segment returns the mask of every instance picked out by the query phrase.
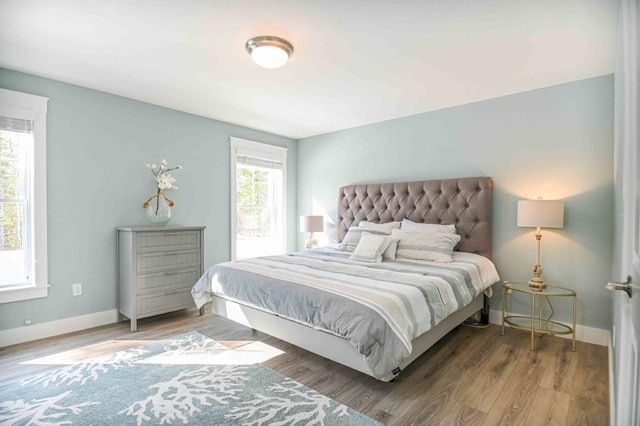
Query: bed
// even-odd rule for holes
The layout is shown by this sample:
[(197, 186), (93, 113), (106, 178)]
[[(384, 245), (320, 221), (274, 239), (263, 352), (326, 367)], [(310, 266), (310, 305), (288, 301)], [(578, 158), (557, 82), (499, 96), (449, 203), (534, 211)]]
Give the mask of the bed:
[[(487, 296), (499, 278), (491, 260), (491, 194), (493, 183), (490, 177), (479, 177), (395, 183), (345, 186), (338, 191), (337, 234), (341, 247), (327, 247), (284, 255), (221, 263), (210, 268), (193, 287), (192, 294), (198, 308), (211, 300), (214, 313), (274, 336), (383, 381), (391, 381), (408, 365), (441, 338), (472, 315), (484, 311), (484, 321), (488, 321)], [(449, 225), (455, 237), (455, 250), (451, 256), (453, 263), (400, 257), (377, 262), (361, 261), (352, 251), (344, 251), (348, 240), (366, 224), (392, 224), (404, 221), (421, 224)], [(398, 254), (416, 246), (397, 244)], [(367, 232), (369, 238), (388, 238)]]

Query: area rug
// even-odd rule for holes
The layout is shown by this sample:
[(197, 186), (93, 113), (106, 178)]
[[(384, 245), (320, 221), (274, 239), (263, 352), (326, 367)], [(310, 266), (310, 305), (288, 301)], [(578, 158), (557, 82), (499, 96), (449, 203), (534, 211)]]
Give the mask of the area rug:
[(234, 351), (195, 331), (43, 373), (17, 381), (0, 385), (0, 425), (68, 425), (130, 425), (183, 424), (206, 425), (381, 425), (372, 419), (260, 364), (239, 365), (233, 362)]

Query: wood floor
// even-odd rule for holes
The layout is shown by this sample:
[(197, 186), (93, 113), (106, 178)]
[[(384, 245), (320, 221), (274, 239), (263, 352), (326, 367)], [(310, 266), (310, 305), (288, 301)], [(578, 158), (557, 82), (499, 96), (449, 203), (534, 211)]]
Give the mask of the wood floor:
[(126, 322), (0, 349), (0, 384), (12, 379), (23, 377), (70, 362), (70, 357), (77, 360), (125, 349), (132, 346), (194, 330), (237, 350), (254, 341), (260, 341), (284, 352), (263, 364), (371, 417), (389, 425), (430, 425), (434, 424), (507, 425), (607, 425), (609, 418), (607, 347), (578, 342), (576, 353), (570, 352), (570, 340), (546, 336), (536, 340), (536, 351), (529, 351), (529, 335), (509, 328), (502, 337), (498, 325), (480, 329), (463, 326), (453, 331), (413, 363), (391, 383), (384, 383), (265, 334), (256, 332), (210, 313), (200, 318), (193, 309), (139, 321), (139, 332), (130, 333)]

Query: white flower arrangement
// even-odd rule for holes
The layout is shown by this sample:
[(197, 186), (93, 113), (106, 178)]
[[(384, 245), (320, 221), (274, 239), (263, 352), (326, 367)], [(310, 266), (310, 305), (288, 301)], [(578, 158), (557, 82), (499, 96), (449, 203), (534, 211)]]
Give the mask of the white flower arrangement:
[(178, 166), (171, 168), (168, 167), (167, 159), (163, 159), (159, 166), (155, 164), (144, 164), (152, 173), (156, 182), (157, 192), (143, 203), (143, 207), (146, 209), (153, 198), (157, 198), (159, 202), (159, 197), (164, 197), (170, 207), (174, 206), (174, 202), (165, 196), (164, 190), (172, 189), (177, 191), (178, 187), (174, 185), (176, 180), (169, 172), (176, 170), (181, 170), (183, 166)]

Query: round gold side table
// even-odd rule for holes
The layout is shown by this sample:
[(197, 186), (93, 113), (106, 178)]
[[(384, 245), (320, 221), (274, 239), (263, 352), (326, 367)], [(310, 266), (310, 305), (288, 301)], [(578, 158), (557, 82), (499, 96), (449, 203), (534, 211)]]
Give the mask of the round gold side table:
[[(504, 281), (502, 288), (502, 336), (505, 332), (505, 323), (517, 329), (523, 330), (531, 333), (531, 350), (534, 350), (534, 339), (536, 334), (543, 335), (565, 335), (572, 334), (572, 351), (575, 352), (577, 296), (576, 292), (573, 290), (552, 285), (548, 285), (540, 289), (531, 287), (525, 282), (512, 282)], [(543, 302), (542, 297), (573, 297), (573, 320), (572, 327), (550, 319), (543, 318)], [(530, 294), (530, 316), (520, 315), (507, 315), (507, 302), (506, 298), (509, 293), (509, 291)]]

